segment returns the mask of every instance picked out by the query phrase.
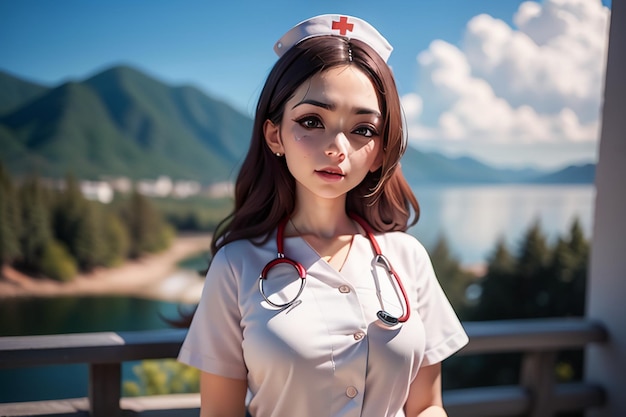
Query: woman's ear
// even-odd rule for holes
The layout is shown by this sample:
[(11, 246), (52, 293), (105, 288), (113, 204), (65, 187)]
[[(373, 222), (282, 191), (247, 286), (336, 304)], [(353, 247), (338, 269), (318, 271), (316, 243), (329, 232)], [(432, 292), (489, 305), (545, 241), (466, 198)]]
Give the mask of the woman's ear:
[(265, 140), (267, 144), (271, 151), (275, 154), (279, 153), (284, 154), (284, 149), (280, 137), (280, 125), (276, 125), (268, 119), (264, 123), (264, 134)]

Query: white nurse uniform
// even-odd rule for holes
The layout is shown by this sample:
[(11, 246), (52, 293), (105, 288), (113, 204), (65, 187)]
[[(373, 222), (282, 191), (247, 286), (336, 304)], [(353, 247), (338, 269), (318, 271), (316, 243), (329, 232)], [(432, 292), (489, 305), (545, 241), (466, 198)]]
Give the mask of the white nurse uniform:
[[(249, 412), (255, 417), (400, 417), (412, 382), (420, 367), (437, 363), (456, 352), (468, 342), (467, 336), (436, 278), (427, 252), (414, 237), (401, 231), (376, 235), (379, 245), (402, 281), (409, 297), (411, 316), (408, 321), (391, 328), (380, 325), (376, 316), (382, 305), (390, 313), (400, 317), (404, 304), (384, 270), (373, 266), (374, 254), (367, 236), (355, 235), (342, 271), (336, 271), (300, 237), (285, 238), (285, 255), (303, 264), (307, 272), (307, 284), (298, 301), (291, 307), (279, 310), (268, 304), (259, 292), (258, 277), (264, 266), (277, 256), (275, 237), (258, 246), (247, 240), (232, 242), (220, 249), (211, 262), (201, 300), (179, 355), (179, 360), (207, 372), (231, 378), (247, 379), (250, 395)], [(289, 301), (299, 290), (300, 280), (292, 267), (272, 268), (264, 287), (270, 299), (280, 304)]]

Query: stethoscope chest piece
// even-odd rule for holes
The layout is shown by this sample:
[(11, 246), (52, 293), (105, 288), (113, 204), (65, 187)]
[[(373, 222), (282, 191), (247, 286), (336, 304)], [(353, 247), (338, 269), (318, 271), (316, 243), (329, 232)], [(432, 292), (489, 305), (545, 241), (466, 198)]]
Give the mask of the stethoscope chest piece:
[(379, 310), (376, 314), (378, 318), (385, 326), (390, 327), (396, 326), (400, 321), (399, 318), (392, 315), (383, 310)]
[[(285, 257), (283, 253), (279, 251), (277, 258), (269, 262), (263, 269), (259, 277), (259, 290), (265, 301), (273, 307), (281, 309), (286, 308), (294, 304), (296, 300), (298, 300), (306, 284), (306, 270), (300, 263)], [(266, 294), (264, 288), (264, 283), (267, 278), (270, 269), (280, 265), (285, 265), (285, 264), (293, 267), (296, 271), (300, 279), (300, 287), (295, 297), (290, 301), (283, 303), (276, 303), (270, 300)]]

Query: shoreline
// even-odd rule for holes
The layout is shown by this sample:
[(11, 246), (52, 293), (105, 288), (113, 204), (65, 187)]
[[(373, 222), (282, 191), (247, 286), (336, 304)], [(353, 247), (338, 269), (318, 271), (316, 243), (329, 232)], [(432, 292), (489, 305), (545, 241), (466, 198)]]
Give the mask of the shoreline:
[(119, 266), (111, 268), (99, 268), (91, 272), (78, 274), (71, 282), (62, 282), (50, 279), (29, 276), (8, 266), (3, 267), (0, 276), (0, 298), (31, 297), (80, 296), (105, 295), (135, 296), (144, 298), (186, 303), (198, 303), (204, 281), (204, 277), (194, 271), (181, 268), (176, 264), (187, 258), (210, 250), (211, 234), (197, 234), (179, 235), (175, 237), (170, 247), (162, 252), (147, 255), (135, 260), (128, 260)]
[[(89, 273), (78, 274), (71, 282), (62, 282), (50, 279), (29, 276), (9, 266), (4, 266), (0, 272), (0, 299), (11, 298), (74, 296), (94, 296), (99, 295), (128, 296), (189, 304), (195, 304), (199, 301), (204, 283), (204, 277), (195, 271), (178, 267), (179, 262), (195, 255), (208, 252), (210, 248), (211, 233), (177, 235), (169, 248), (159, 253), (146, 255), (139, 259), (126, 261), (122, 265), (111, 268), (99, 268)], [(486, 264), (475, 264), (462, 267), (478, 278), (485, 274)]]

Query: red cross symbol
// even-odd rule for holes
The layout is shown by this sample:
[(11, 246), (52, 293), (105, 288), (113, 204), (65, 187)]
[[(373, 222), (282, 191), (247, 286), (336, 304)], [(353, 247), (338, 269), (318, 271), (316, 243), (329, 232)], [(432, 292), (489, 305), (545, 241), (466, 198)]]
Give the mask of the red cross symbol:
[(332, 30), (339, 30), (340, 35), (345, 36), (348, 30), (349, 31), (353, 31), (354, 24), (348, 23), (347, 19), (349, 18), (343, 16), (341, 17), (340, 17), (339, 21), (332, 21)]

